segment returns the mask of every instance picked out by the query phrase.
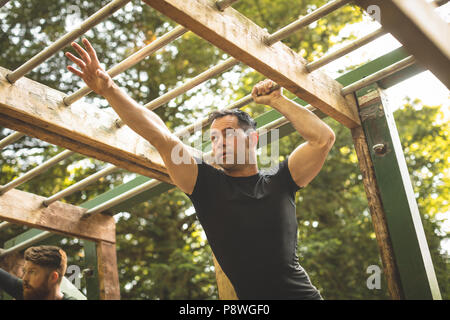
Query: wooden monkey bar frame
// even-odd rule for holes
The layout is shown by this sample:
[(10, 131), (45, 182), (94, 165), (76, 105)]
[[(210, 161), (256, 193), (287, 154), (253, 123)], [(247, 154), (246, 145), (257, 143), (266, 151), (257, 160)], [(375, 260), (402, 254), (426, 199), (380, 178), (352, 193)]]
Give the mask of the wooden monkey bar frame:
[[(209, 79), (239, 63), (237, 59), (231, 58), (226, 61), (209, 70), (204, 72), (176, 89), (172, 90), (144, 106), (147, 108), (153, 110), (174, 98), (182, 94)], [(187, 32), (187, 28), (177, 27), (175, 29), (143, 48), (108, 71), (111, 76), (113, 77), (124, 71), (143, 59), (182, 35)], [(283, 39), (299, 29), (311, 23), (348, 2), (339, 0), (341, 1), (331, 2), (294, 22), (275, 33), (267, 37), (265, 41), (271, 44)], [(30, 174), (26, 174), (12, 183), (0, 188), (0, 194), (13, 187), (15, 187), (47, 169), (66, 157), (58, 155), (33, 170)], [(67, 106), (92, 91), (88, 87), (84, 87), (68, 97), (62, 99)], [(207, 117), (181, 131), (178, 136), (188, 133), (198, 125), (204, 126), (207, 121)], [(95, 178), (88, 178), (90, 182), (94, 182), (98, 178), (99, 178), (116, 170), (110, 167), (95, 175)], [(249, 95), (242, 100), (243, 105), (251, 102), (253, 98)], [(234, 103), (229, 106), (225, 109), (231, 108), (240, 107), (240, 102), (238, 106)], [(122, 122), (118, 118), (116, 125), (121, 126)], [(219, 7), (224, 8), (226, 3), (221, 3)], [(44, 205), (48, 204), (49, 200), (44, 200)], [(87, 184), (78, 184), (78, 188)], [(72, 192), (65, 192), (66, 196)], [(67, 157), (73, 153), (68, 152)], [(74, 187), (73, 192), (78, 190)], [(338, 56), (339, 55), (335, 55), (335, 60)], [(355, 48), (356, 44), (351, 47)]]

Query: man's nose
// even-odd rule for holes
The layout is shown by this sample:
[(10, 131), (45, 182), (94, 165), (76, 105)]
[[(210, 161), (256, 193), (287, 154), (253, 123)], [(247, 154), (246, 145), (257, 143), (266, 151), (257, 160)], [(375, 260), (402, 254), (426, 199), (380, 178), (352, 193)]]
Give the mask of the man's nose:
[(217, 135), (219, 136), (216, 136), (214, 140), (212, 140), (212, 144), (216, 149), (221, 147), (221, 146), (225, 145), (225, 140), (221, 135)]
[(222, 139), (222, 140), (218, 146), (218, 149), (222, 152), (226, 150), (227, 150), (227, 146), (226, 139)]

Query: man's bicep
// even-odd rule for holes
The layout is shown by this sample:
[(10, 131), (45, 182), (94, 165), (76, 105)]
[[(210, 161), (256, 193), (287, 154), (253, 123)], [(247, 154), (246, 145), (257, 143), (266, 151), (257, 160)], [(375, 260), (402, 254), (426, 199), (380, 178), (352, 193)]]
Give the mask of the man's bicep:
[(175, 139), (159, 152), (171, 178), (173, 183), (184, 192), (189, 195), (193, 192), (198, 174), (198, 168), (195, 156), (199, 157), (200, 151), (194, 149), (184, 144), (178, 138)]
[(288, 163), (288, 167), (292, 177), (296, 184), (300, 187), (304, 187), (307, 185), (315, 178), (322, 168), (330, 149), (330, 146), (315, 146), (309, 143), (310, 142), (305, 142), (299, 146), (293, 151), (289, 157)]

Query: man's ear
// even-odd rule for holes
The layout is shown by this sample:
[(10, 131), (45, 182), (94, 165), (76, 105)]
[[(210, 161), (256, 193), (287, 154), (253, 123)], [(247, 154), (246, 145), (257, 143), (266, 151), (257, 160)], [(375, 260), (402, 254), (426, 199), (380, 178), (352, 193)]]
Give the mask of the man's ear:
[(59, 273), (55, 271), (52, 271), (50, 275), (50, 281), (53, 283), (57, 283), (59, 279)]
[(250, 133), (250, 136), (252, 148), (254, 146), (257, 146), (259, 138), (259, 135), (257, 131), (254, 131)]

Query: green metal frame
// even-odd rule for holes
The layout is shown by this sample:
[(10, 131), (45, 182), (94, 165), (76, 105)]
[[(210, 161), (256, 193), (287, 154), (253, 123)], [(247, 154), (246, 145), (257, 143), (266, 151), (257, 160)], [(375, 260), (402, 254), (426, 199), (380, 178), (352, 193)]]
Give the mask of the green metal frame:
[[(346, 86), (385, 68), (409, 56), (409, 54), (402, 48), (398, 48), (335, 79), (344, 86)], [(84, 241), (85, 245), (86, 263), (86, 268), (92, 270), (92, 275), (87, 279), (88, 293), (88, 299), (99, 299), (98, 283), (97, 260), (95, 242), (88, 241)], [(109, 209), (107, 213), (114, 214), (124, 211), (137, 204), (152, 198), (175, 187), (166, 183), (161, 183), (155, 187), (140, 194), (136, 195)], [(104, 193), (95, 198), (79, 205), (84, 208), (92, 208), (113, 198), (150, 180), (147, 176), (139, 176), (134, 179), (126, 183)], [(425, 70), (415, 65), (404, 70), (399, 74), (393, 75), (379, 82), (386, 88)], [(278, 119), (282, 116), (277, 110), (270, 110), (255, 119), (260, 127)], [(43, 231), (32, 229), (10, 240), (9, 243), (17, 244), (32, 237)], [(287, 123), (279, 128), (279, 139), (295, 131), (291, 124)], [(308, 103), (298, 98), (293, 100), (304, 106)], [(209, 146), (209, 141), (202, 145), (202, 150), (208, 150)], [(321, 118), (326, 117), (324, 113), (318, 113)], [(53, 235), (56, 237), (62, 237), (58, 235)]]
[(405, 299), (441, 299), (439, 288), (416, 200), (411, 182), (394, 118), (383, 92), (376, 83), (355, 93), (357, 98), (370, 96), (372, 101), (360, 109), (361, 122), (367, 141), (382, 202), (397, 267), (400, 275), (401, 285)]
[(18, 235), (15, 237), (8, 240), (4, 242), (4, 248), (7, 249), (19, 244), (42, 233), (43, 231), (39, 229), (30, 229), (23, 233)]
[(85, 257), (85, 263), (83, 273), (83, 277), (85, 277), (86, 285), (87, 296), (88, 300), (99, 300), (100, 296), (99, 279), (98, 273), (97, 244), (93, 241), (88, 241), (83, 241)]

